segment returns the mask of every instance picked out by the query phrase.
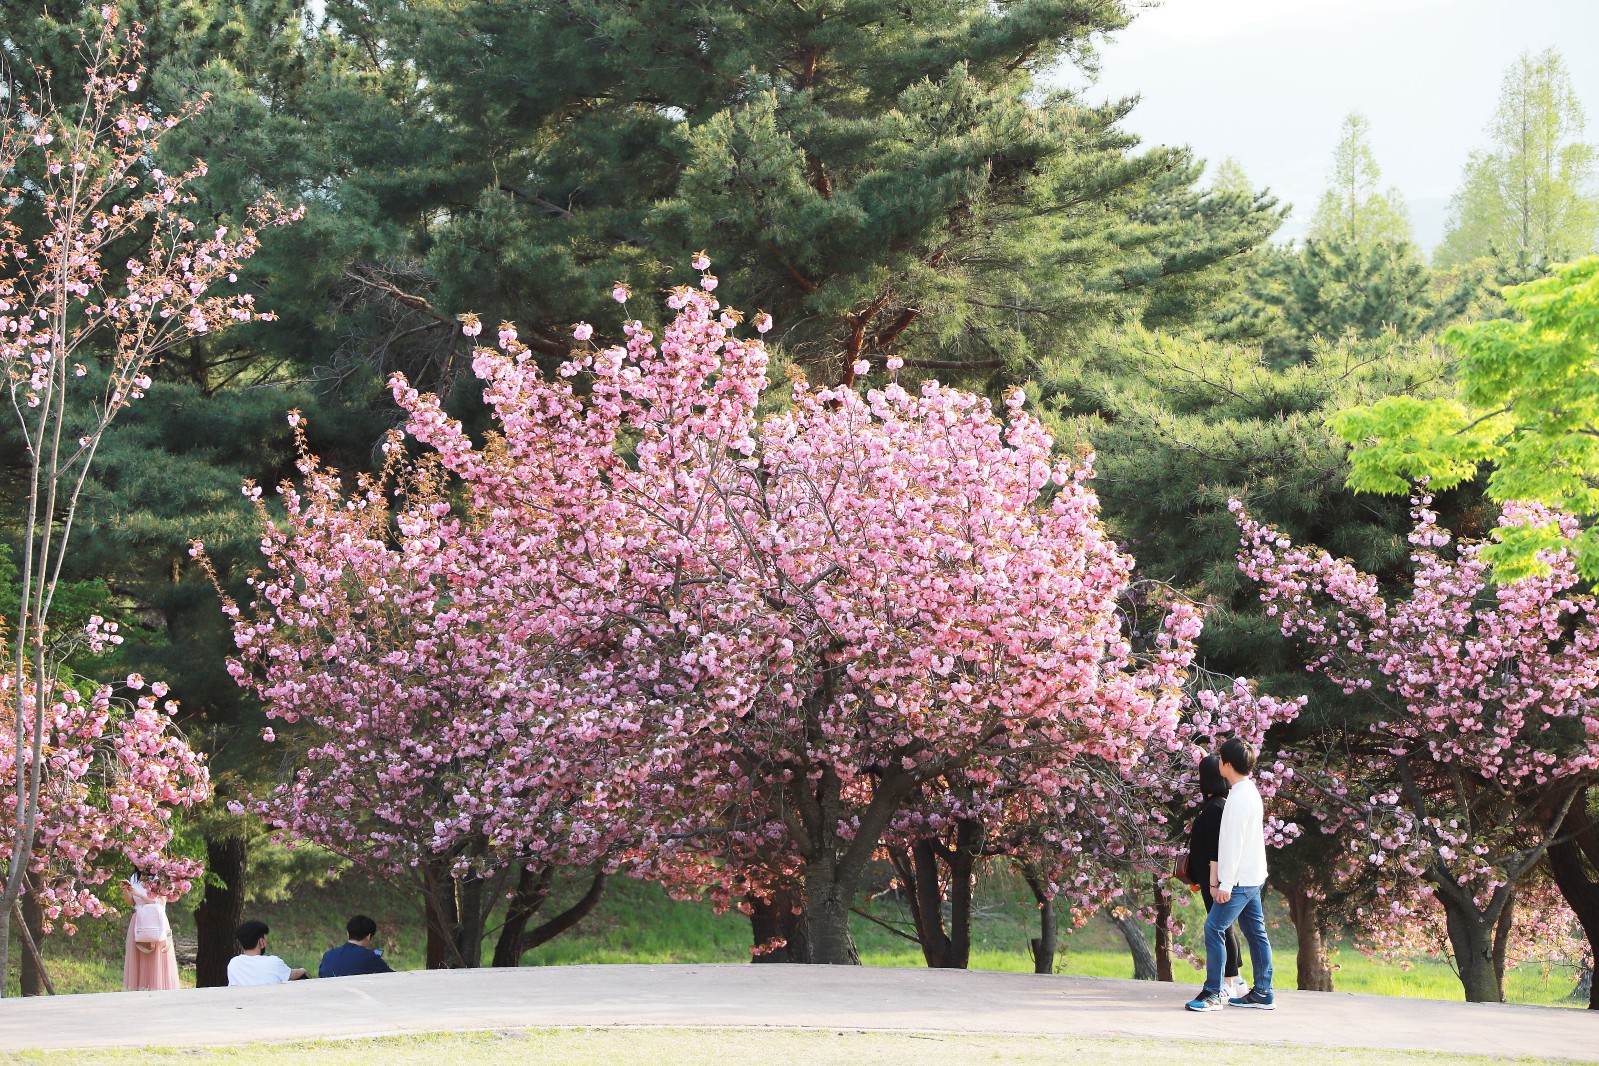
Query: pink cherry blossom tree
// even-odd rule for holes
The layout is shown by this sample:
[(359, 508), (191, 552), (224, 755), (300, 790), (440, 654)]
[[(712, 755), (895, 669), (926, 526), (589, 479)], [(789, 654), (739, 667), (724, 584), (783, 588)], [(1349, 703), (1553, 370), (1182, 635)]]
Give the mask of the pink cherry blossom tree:
[[(188, 891), (202, 871), (197, 860), (169, 854), (173, 809), (190, 807), (210, 797), (209, 777), (201, 758), (171, 726), (176, 704), (164, 700), (167, 687), (130, 674), (124, 685), (74, 686), (57, 676), (42, 686), (27, 686), (30, 700), (42, 692), (48, 704), (42, 715), (27, 705), (29, 719), (43, 719), (40, 753), (43, 762), (35, 836), (24, 858), (24, 891), (38, 910), (45, 934), (58, 927), (71, 935), (82, 917), (98, 917), (114, 912), (97, 890), (122, 869), (133, 868), (159, 893), (173, 897)], [(0, 772), (14, 776), (19, 761), (13, 731), (0, 729)], [(21, 829), (9, 804), (0, 820), (0, 846), (15, 855)], [(20, 923), (21, 941), (42, 974), (42, 958), (26, 923)], [(115, 638), (96, 618), (96, 641)], [(0, 679), (11, 685), (13, 678), (7, 672)], [(31, 754), (23, 748), (23, 764)]]
[[(425, 907), (429, 966), (477, 966), (491, 912), (509, 897), (493, 963), (516, 966), (524, 952), (574, 924), (596, 903), (630, 820), (614, 809), (615, 791), (633, 764), (599, 695), (583, 681), (584, 660), (599, 625), (585, 610), (582, 581), (596, 575), (568, 565), (576, 548), (559, 511), (579, 505), (579, 487), (559, 496), (507, 465), (486, 464), (463, 486), (446, 478), (436, 455), (413, 461), (395, 433), (381, 474), (357, 478), (352, 489), (301, 448), (300, 485), (283, 485), (284, 514), (270, 514), (253, 484), (244, 489), (259, 507), (266, 570), (249, 579), (256, 600), (245, 610), (223, 597), (240, 651), (228, 669), (261, 698), (276, 727), (266, 737), (284, 747), (288, 777), (254, 804), (267, 823), (292, 837), (316, 842), (373, 875), (409, 880)], [(577, 904), (531, 930), (560, 867), (588, 868), (591, 886)], [(554, 455), (532, 461), (548, 474)], [(555, 504), (542, 518), (535, 513), (544, 498)]]
[[(22, 539), (19, 618), (11, 619), (4, 659), (6, 726), (11, 757), (5, 801), (11, 834), (0, 904), (0, 974), (8, 961), (9, 926), (41, 835), (59, 830), (42, 824), (52, 783), (49, 738), (59, 727), (62, 653), (76, 635), (55, 632), (50, 623), (52, 602), (67, 551), (80, 493), (104, 435), (121, 411), (149, 388), (151, 363), (166, 349), (191, 337), (260, 317), (247, 293), (218, 291), (257, 247), (255, 226), (286, 222), (290, 215), (265, 202), (252, 208), (248, 227), (199, 229), (187, 216), (191, 186), (205, 171), (201, 163), (180, 174), (168, 174), (152, 165), (163, 134), (193, 111), (161, 116), (137, 104), (132, 96), (142, 78), (138, 29), (122, 32), (114, 6), (102, 7), (100, 29), (82, 42), (86, 72), (84, 95), (68, 101), (11, 97), (0, 120), (0, 375), (24, 445), (25, 514), (19, 517)], [(105, 716), (91, 715), (81, 721), (111, 723)]]
[[(1415, 507), (1413, 570), (1404, 597), (1385, 596), (1376, 578), (1318, 550), (1294, 546), (1285, 535), (1240, 513), (1242, 569), (1259, 584), (1268, 612), (1315, 654), (1309, 667), (1372, 703), (1375, 721), (1328, 735), (1298, 754), (1294, 797), (1340, 834), (1355, 869), (1345, 875), (1374, 879), (1372, 923), (1390, 929), (1424, 929), (1436, 905), (1467, 999), (1500, 1001), (1518, 894), (1559, 837), (1567, 813), (1599, 769), (1599, 632), (1592, 623), (1594, 600), (1582, 587), (1569, 548), (1543, 553), (1550, 573), (1495, 586), (1480, 543), (1455, 544), (1424, 497)], [(1510, 505), (1501, 518), (1502, 527), (1542, 526), (1569, 542), (1575, 524), (1541, 508)]]
[[(748, 873), (723, 869), (729, 903), (792, 878), (803, 892), (812, 961), (849, 961), (848, 912), (885, 830), (925, 785), (951, 772), (990, 783), (1025, 755), (1041, 788), (1066, 775), (1079, 757), (1123, 767), (1176, 727), (1188, 650), (1145, 663), (1133, 655), (1115, 606), (1132, 566), (1100, 528), (1086, 464), (1055, 460), (1049, 435), (1013, 398), (1003, 418), (984, 399), (930, 382), (916, 395), (893, 383), (867, 393), (796, 385), (786, 410), (759, 421), (768, 358), (760, 340), (738, 336), (741, 315), (713, 299), (710, 278), (673, 292), (661, 341), (638, 319), (624, 324), (625, 345), (582, 349), (546, 379), (509, 323), (474, 357), (496, 432), (478, 443), (431, 398), (395, 381), (410, 439), (426, 448), (438, 489), (388, 513), (393, 488), (370, 481), (346, 499), (305, 466), (306, 495), (288, 494), (288, 542), (266, 535), (269, 569), (253, 612), (238, 615), (239, 673), (286, 720), (325, 714), (298, 752), (331, 765), (305, 769), (274, 799), (282, 826), (325, 843), (341, 834), (421, 867), (453, 841), (483, 840), (487, 849), (450, 862), (525, 862), (519, 841), (543, 841), (537, 793), (570, 788), (560, 830), (583, 826), (573, 846), (595, 847), (623, 823), (638, 861), (704, 867), (708, 848), (752, 857)], [(398, 716), (391, 747), (405, 758), (360, 754), (370, 715)], [(499, 751), (453, 755), (486, 728)], [(467, 702), (471, 728), (445, 724)], [(400, 765), (348, 769), (351, 759)], [(356, 565), (345, 542), (374, 560)], [(373, 811), (398, 827), (373, 829)], [(425, 706), (434, 723), (406, 718)]]
[(866, 392), (795, 385), (788, 408), (758, 423), (755, 410), (765, 385), (765, 349), (732, 334), (741, 318), (699, 289), (683, 288), (668, 303), (680, 313), (657, 345), (640, 321), (627, 324), (628, 345), (587, 356), (594, 394), (624, 405), (635, 460), (614, 477), (641, 551), (629, 567), (636, 599), (618, 620), (632, 655), (617, 685), (646, 703), (673, 707), (673, 802), (656, 805), (663, 836), (712, 835), (778, 823), (803, 887), (811, 962), (851, 962), (848, 918), (866, 868), (894, 820), (928, 784), (955, 772), (986, 788), (1020, 753), (1034, 753), (1041, 788), (1083, 757), (1123, 766), (1177, 722), (1184, 657), (1144, 667), (1132, 654), (1115, 606), (1132, 566), (1099, 525), (1088, 464), (1055, 460), (1050, 437), (1012, 394), (1004, 418), (980, 397), (929, 382), (915, 395), (894, 382)]

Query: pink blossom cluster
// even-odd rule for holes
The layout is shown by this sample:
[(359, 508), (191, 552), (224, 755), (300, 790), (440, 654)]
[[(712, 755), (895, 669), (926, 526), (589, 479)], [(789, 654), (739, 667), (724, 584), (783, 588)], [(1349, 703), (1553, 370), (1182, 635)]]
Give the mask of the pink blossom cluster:
[[(109, 684), (85, 692), (64, 680), (50, 677), (41, 685), (26, 684), (23, 714), (42, 726), (40, 795), (36, 834), (27, 864), (28, 893), (39, 903), (47, 931), (58, 924), (74, 933), (76, 920), (113, 912), (96, 889), (128, 866), (172, 897), (188, 891), (203, 871), (199, 861), (169, 854), (173, 808), (188, 808), (210, 797), (209, 776), (202, 759), (172, 726), (176, 703), (164, 699), (167, 687), (130, 674), (124, 698)], [(14, 731), (0, 729), (0, 779), (14, 781), (19, 770)], [(16, 807), (0, 805), (0, 848), (10, 855), (17, 840)], [(13, 692), (17, 680), (8, 661), (0, 665), (0, 683)], [(31, 748), (23, 747), (23, 771), (32, 770)], [(42, 692), (45, 702), (42, 711), (34, 702)]]
[[(1434, 948), (1443, 930), (1437, 904), (1462, 913), (1497, 914), (1520, 892), (1549, 845), (1567, 804), (1599, 771), (1599, 635), (1593, 621), (1594, 601), (1579, 579), (1570, 549), (1543, 554), (1550, 574), (1497, 585), (1477, 543), (1456, 544), (1424, 497), (1414, 507), (1412, 570), (1403, 596), (1386, 595), (1377, 578), (1317, 549), (1294, 546), (1286, 535), (1249, 517), (1235, 504), (1243, 537), (1238, 561), (1285, 632), (1310, 650), (1309, 670), (1320, 672), (1371, 708), (1370, 723), (1323, 746), (1304, 745), (1294, 764), (1293, 799), (1339, 839), (1343, 854), (1338, 879), (1372, 945), (1393, 954)], [(1534, 506), (1511, 504), (1501, 514), (1501, 526), (1551, 525), (1570, 540), (1578, 532), (1570, 519)], [(1570, 923), (1569, 911), (1551, 908), (1550, 932)]]

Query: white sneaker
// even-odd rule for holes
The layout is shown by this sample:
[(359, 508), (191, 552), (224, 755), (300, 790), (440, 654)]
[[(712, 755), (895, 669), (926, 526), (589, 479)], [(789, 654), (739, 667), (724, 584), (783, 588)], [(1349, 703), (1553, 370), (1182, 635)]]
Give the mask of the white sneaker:
[(1243, 998), (1249, 992), (1249, 986), (1241, 976), (1237, 976), (1227, 981), (1228, 987), (1226, 991), (1229, 998)]

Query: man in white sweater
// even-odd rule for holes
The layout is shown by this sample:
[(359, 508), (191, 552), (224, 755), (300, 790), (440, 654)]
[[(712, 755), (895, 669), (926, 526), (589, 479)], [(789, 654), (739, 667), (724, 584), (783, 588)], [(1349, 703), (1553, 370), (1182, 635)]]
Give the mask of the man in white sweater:
[[(1225, 1005), (1273, 1010), (1272, 951), (1266, 931), (1261, 896), (1267, 872), (1263, 825), (1263, 803), (1251, 775), (1258, 755), (1250, 744), (1232, 737), (1220, 748), (1220, 769), (1230, 788), (1222, 816), (1217, 860), (1211, 864), (1211, 891), (1215, 902), (1204, 923), (1207, 971), (1205, 985), (1198, 997), (1186, 1005), (1189, 1010), (1202, 1012), (1222, 1009)], [(1255, 984), (1243, 997), (1228, 998), (1221, 992), (1225, 953), (1225, 931), (1236, 921), (1249, 947)]]

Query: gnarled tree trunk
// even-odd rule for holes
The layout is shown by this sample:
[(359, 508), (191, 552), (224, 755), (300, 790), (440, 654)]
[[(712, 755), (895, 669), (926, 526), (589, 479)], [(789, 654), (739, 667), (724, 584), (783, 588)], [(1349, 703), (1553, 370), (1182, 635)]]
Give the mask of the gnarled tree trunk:
[(1032, 893), (1038, 908), (1040, 925), (1040, 936), (1031, 939), (1029, 944), (1034, 963), (1034, 972), (1038, 974), (1053, 974), (1055, 957), (1058, 950), (1058, 920), (1052, 897), (1048, 895), (1044, 881), (1034, 870), (1023, 866), (1022, 874)]
[(1288, 905), (1291, 920), (1295, 928), (1298, 946), (1297, 963), (1297, 982), (1299, 990), (1334, 991), (1334, 981), (1325, 946), (1326, 928), (1320, 902), (1300, 879), (1279, 886)]
[(1513, 894), (1501, 887), (1494, 895), (1486, 909), (1479, 909), (1465, 891), (1440, 890), (1438, 895), (1445, 911), (1447, 931), (1459, 978), (1468, 1002), (1504, 1002), (1503, 979), (1505, 952), (1510, 931)]
[[(983, 834), (982, 824), (972, 819), (960, 819), (956, 827), (956, 841), (953, 847), (946, 847), (940, 841), (929, 839), (918, 840), (908, 849), (891, 849), (891, 858), (906, 891), (924, 959), (930, 968), (968, 968), (970, 955), (973, 884), (976, 856)], [(948, 884), (949, 922), (946, 930), (944, 916), (944, 887)], [(941, 864), (948, 870), (947, 876), (940, 877)]]
[(1103, 912), (1122, 933), (1134, 963), (1133, 979), (1151, 981), (1157, 980), (1158, 971), (1155, 956), (1145, 935), (1144, 925), (1135, 912), (1123, 907), (1106, 907)]
[(426, 864), (422, 871), (423, 881), (422, 900), (426, 926), (426, 964), (428, 969), (471, 968), (480, 964), (483, 923), (481, 909), (483, 883), (478, 877), (458, 879), (452, 875), (453, 863), (448, 859), (437, 859)]
[(242, 920), (248, 867), (248, 841), (241, 835), (228, 835), (206, 840), (208, 877), (201, 901), (194, 909), (197, 940), (196, 987), (221, 987), (227, 985), (227, 965), (237, 951), (234, 934)]
[(530, 930), (526, 926), (548, 899), (553, 870), (545, 866), (541, 871), (522, 870), (508, 910), (507, 916), (495, 948), (492, 965), (499, 967), (518, 966), (523, 955), (574, 927), (596, 907), (602, 897), (608, 875), (601, 869), (594, 870), (585, 894), (567, 908)]
[(43, 961), (43, 916), (42, 911), (32, 891), (25, 890), (19, 902), (22, 919), (18, 931), (24, 941), (20, 959), (20, 991), (23, 996), (37, 996), (55, 993)]
[(806, 865), (806, 922), (810, 937), (809, 963), (831, 965), (860, 965), (859, 955), (849, 928), (850, 904), (858, 889), (858, 877), (840, 876), (839, 864), (833, 856), (821, 856)]

